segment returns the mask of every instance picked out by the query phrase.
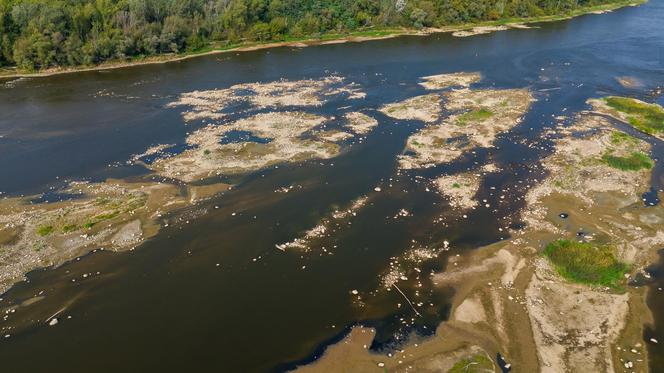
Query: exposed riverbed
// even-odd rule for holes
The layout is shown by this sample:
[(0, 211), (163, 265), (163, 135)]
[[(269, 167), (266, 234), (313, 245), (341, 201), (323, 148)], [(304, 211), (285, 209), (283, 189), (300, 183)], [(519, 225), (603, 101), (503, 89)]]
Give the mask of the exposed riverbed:
[[(68, 371), (175, 370), (282, 371), (313, 361), (356, 326), (350, 340), (360, 352), (348, 352), (369, 369), (381, 369), (388, 353), (419, 344), (432, 353), (412, 353), (421, 359), (441, 350), (456, 358), (485, 353), (521, 363), (524, 370), (564, 360), (552, 352), (543, 357), (521, 356), (536, 347), (555, 352), (538, 334), (563, 335), (567, 330), (543, 330), (553, 317), (509, 290), (513, 286), (536, 298), (553, 275), (537, 266), (537, 234), (521, 246), (512, 239), (525, 229), (567, 213), (589, 197), (580, 191), (610, 193), (593, 213), (611, 214), (629, 204), (631, 216), (620, 215), (620, 225), (638, 215), (639, 250), (632, 258), (655, 261), (658, 247), (645, 247), (660, 225), (661, 205), (648, 207), (638, 197), (652, 189), (662, 198), (662, 143), (603, 113), (581, 113), (593, 109), (588, 99), (622, 95), (660, 104), (664, 77), (664, 2), (656, 0), (642, 6), (565, 21), (460, 38), (450, 35), (410, 36), (364, 43), (276, 49), (201, 57), (167, 64), (30, 79), (0, 80), (0, 186), (3, 214), (16, 218), (2, 220), (0, 259), (22, 266), (0, 280), (16, 284), (0, 297), (0, 365), (8, 371), (44, 371), (58, 366)], [(588, 148), (609, 141), (610, 127), (636, 137), (635, 144), (611, 150), (615, 156), (643, 152), (653, 159), (653, 168), (636, 174), (610, 174), (608, 188), (593, 189), (583, 172), (571, 187), (547, 175), (574, 159), (560, 158), (553, 149)], [(604, 367), (628, 362), (619, 347), (640, 343), (639, 354), (660, 351), (649, 339), (662, 335), (662, 311), (653, 308), (654, 325), (644, 309), (626, 309), (626, 294), (587, 294), (600, 305), (622, 310), (627, 329), (633, 331), (648, 323), (645, 336), (623, 335), (608, 345), (597, 333), (594, 350)], [(459, 348), (465, 332), (454, 324), (439, 326), (445, 320), (470, 324), (497, 320), (480, 305), (498, 293), (508, 312), (529, 308), (530, 314), (507, 319), (504, 329), (530, 322), (544, 327), (525, 332), (519, 344), (502, 344), (500, 331), (470, 338), (478, 347)], [(479, 291), (454, 283), (463, 271), (484, 265), (496, 283)], [(554, 228), (590, 236), (588, 216), (571, 214)], [(569, 126), (598, 132), (584, 142), (560, 141)], [(36, 269), (23, 282), (21, 269), (61, 263), (69, 255), (74, 259), (56, 268)], [(562, 209), (538, 215), (531, 208), (541, 202)], [(652, 285), (647, 304), (661, 305), (663, 295)], [(563, 186), (582, 195), (561, 198), (557, 194)], [(538, 186), (552, 193), (533, 203)], [(651, 371), (662, 369), (660, 357), (651, 357)], [(534, 283), (516, 277), (523, 267)], [(504, 274), (492, 269), (495, 263), (511, 268)], [(556, 296), (565, 297), (570, 288), (560, 287)], [(589, 117), (602, 123), (583, 127)], [(641, 372), (647, 364), (631, 358)], [(443, 143), (451, 146), (441, 153), (435, 149)], [(580, 152), (582, 162), (596, 155)], [(646, 296), (636, 287), (629, 296)], [(402, 369), (394, 358), (388, 366)], [(24, 254), (16, 248), (27, 241)], [(374, 354), (364, 355), (365, 344)]]

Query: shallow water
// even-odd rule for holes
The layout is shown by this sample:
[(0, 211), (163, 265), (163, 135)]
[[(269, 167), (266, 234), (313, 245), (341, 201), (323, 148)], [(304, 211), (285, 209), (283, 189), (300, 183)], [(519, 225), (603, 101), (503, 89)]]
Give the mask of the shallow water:
[[(99, 180), (148, 174), (145, 168), (125, 164), (130, 157), (158, 144), (174, 144), (182, 151), (185, 137), (195, 127), (183, 125), (179, 110), (163, 108), (183, 92), (227, 87), (238, 83), (324, 77), (334, 73), (360, 84), (368, 95), (364, 101), (332, 101), (311, 111), (328, 115), (359, 109), (379, 120), (381, 125), (363, 142), (336, 159), (281, 166), (241, 178), (238, 187), (216, 199), (190, 209), (185, 217), (133, 252), (114, 254), (99, 251), (56, 269), (38, 270), (3, 296), (0, 307), (19, 303), (43, 291), (47, 297), (0, 322), (0, 328), (16, 327), (9, 338), (0, 341), (0, 360), (7, 371), (44, 371), (56, 367), (72, 371), (176, 371), (189, 370), (258, 371), (281, 370), (314, 357), (324, 343), (338, 339), (351, 324), (362, 322), (379, 328), (374, 349), (388, 348), (414, 330), (425, 335), (447, 316), (452, 289), (420, 288), (421, 298), (426, 304), (414, 326), (403, 327), (398, 318), (412, 318), (410, 309), (396, 307), (401, 295), (380, 290), (379, 276), (388, 269), (390, 259), (413, 247), (433, 247), (448, 239), (453, 249), (448, 255), (506, 238), (499, 228), (519, 224), (519, 199), (539, 175), (537, 161), (551, 149), (540, 136), (544, 129), (555, 125), (554, 117), (586, 109), (586, 98), (614, 94), (656, 101), (653, 90), (664, 85), (664, 1), (602, 15), (591, 15), (526, 30), (512, 30), (468, 38), (437, 35), (295, 49), (281, 48), (237, 54), (229, 53), (166, 64), (11, 81), (0, 88), (0, 192), (11, 195), (43, 193), (70, 180)], [(395, 164), (408, 135), (421, 128), (422, 122), (393, 120), (374, 110), (384, 104), (425, 92), (417, 83), (417, 77), (454, 71), (479, 71), (485, 76), (479, 86), (530, 87), (537, 98), (523, 124), (498, 140), (496, 149), (471, 152), (453, 164), (417, 172), (395, 173)], [(504, 170), (487, 178), (478, 196), (497, 208), (474, 210), (466, 220), (454, 214), (436, 194), (427, 192), (416, 176), (432, 177), (447, 171), (474, 169), (492, 161)], [(370, 204), (307, 254), (275, 250), (275, 244), (286, 243), (317, 224), (322, 217), (366, 194)], [(639, 89), (624, 89), (614, 78), (631, 75), (644, 83)], [(63, 308), (60, 325), (48, 327), (41, 321)], [(422, 271), (443, 270), (444, 255), (424, 265)], [(662, 184), (662, 165), (659, 161), (652, 184), (658, 190)], [(357, 288), (367, 303), (361, 308), (349, 293)], [(284, 195), (273, 191), (290, 184), (303, 187)], [(414, 279), (402, 285), (409, 297), (414, 295)], [(660, 359), (652, 358), (653, 371), (664, 368)], [(448, 226), (431, 223), (441, 215)], [(654, 156), (662, 159), (662, 147), (655, 147)], [(410, 216), (393, 218), (403, 208)], [(512, 203), (500, 203), (499, 191)], [(658, 322), (664, 316), (657, 308)], [(82, 273), (96, 274), (82, 279)]]

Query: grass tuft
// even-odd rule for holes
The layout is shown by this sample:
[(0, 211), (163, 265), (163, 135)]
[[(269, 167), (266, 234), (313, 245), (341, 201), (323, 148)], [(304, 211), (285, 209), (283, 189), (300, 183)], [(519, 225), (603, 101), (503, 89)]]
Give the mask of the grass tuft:
[(629, 123), (635, 128), (645, 133), (652, 135), (664, 132), (664, 109), (659, 105), (646, 103), (630, 98), (612, 96), (604, 99), (608, 106), (627, 115)]
[(38, 227), (37, 232), (37, 234), (43, 237), (44, 237), (50, 234), (54, 231), (54, 227), (50, 225), (45, 225), (47, 226), (42, 226)]
[(495, 371), (495, 367), (492, 361), (486, 355), (476, 354), (478, 355), (471, 356), (458, 361), (449, 371), (449, 373), (478, 373), (493, 372)]
[(638, 143), (639, 139), (628, 134), (620, 131), (612, 131), (611, 136), (611, 142), (616, 145), (625, 143), (629, 143), (634, 144)]
[(607, 245), (599, 245), (574, 241), (570, 240), (562, 239), (549, 243), (544, 250), (544, 255), (553, 263), (556, 269), (561, 276), (571, 281), (585, 284), (606, 286), (612, 288), (617, 289), (621, 288), (625, 280), (624, 275), (630, 269), (628, 265), (617, 260), (615, 256), (613, 248)]
[(76, 224), (68, 224), (62, 227), (62, 231), (63, 233), (67, 233), (75, 231), (79, 228), (78, 227)]
[(493, 116), (493, 112), (489, 110), (484, 108), (479, 108), (481, 109), (476, 109), (465, 113), (459, 116), (456, 123), (457, 125), (464, 126), (470, 123), (478, 122), (489, 118)]
[(602, 159), (605, 162), (611, 167), (625, 171), (638, 171), (642, 169), (650, 169), (654, 167), (653, 161), (651, 160), (649, 156), (641, 152), (634, 152), (628, 157), (623, 157), (615, 156), (608, 154), (604, 155)]

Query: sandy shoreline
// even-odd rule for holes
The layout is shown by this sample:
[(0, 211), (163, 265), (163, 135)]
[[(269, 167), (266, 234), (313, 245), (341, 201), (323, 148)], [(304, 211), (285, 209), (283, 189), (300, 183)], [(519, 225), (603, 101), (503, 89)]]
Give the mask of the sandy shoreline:
[[(525, 25), (530, 24), (565, 20), (588, 14), (602, 14), (617, 9), (629, 6), (639, 6), (648, 0), (637, 0), (590, 7), (578, 10), (572, 14), (519, 19), (515, 19), (459, 25), (439, 28), (428, 28), (420, 30), (408, 29), (401, 29), (387, 30), (387, 32), (395, 31), (386, 35), (374, 36), (351, 35), (327, 40), (309, 39), (294, 41), (275, 42), (251, 45), (244, 45), (234, 48), (213, 50), (205, 52), (182, 55), (158, 55), (149, 57), (142, 61), (113, 61), (96, 66), (52, 69), (31, 73), (18, 72), (12, 73), (6, 73), (0, 70), (0, 80), (23, 78), (43, 77), (80, 72), (111, 70), (139, 66), (176, 62), (198, 57), (235, 52), (247, 52), (266, 49), (284, 47), (302, 48), (311, 46), (390, 39), (403, 36), (426, 36), (439, 33), (471, 32), (475, 28), (498, 27), (495, 31), (507, 29), (523, 29)], [(486, 32), (480, 32), (476, 34), (483, 34)], [(379, 32), (386, 30), (375, 30)]]

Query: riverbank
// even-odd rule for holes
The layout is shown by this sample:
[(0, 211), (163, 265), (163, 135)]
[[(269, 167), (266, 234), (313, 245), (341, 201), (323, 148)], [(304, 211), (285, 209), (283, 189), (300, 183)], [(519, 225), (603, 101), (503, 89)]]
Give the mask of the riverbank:
[[(558, 128), (545, 135), (553, 142), (553, 151), (540, 162), (547, 176), (530, 180), (535, 185), (526, 195), (522, 217), (525, 227), (510, 230), (510, 238), (462, 255), (449, 257), (443, 271), (428, 274), (429, 280), (438, 288), (451, 287), (455, 290), (449, 318), (441, 323), (432, 337), (425, 339), (414, 337), (407, 343), (386, 351), (369, 350), (376, 331), (358, 325), (340, 342), (329, 347), (319, 360), (298, 368), (297, 372), (321, 372), (359, 369), (369, 371), (381, 369), (398, 372), (464, 371), (465, 367), (482, 363), (486, 372), (509, 371), (510, 365), (519, 371), (561, 372), (566, 371), (618, 371), (649, 372), (647, 346), (659, 343), (643, 339), (644, 325), (652, 324), (652, 317), (646, 306), (644, 288), (634, 285), (639, 278), (650, 278), (647, 267), (657, 259), (657, 250), (664, 241), (664, 235), (658, 228), (664, 218), (662, 205), (646, 206), (639, 196), (649, 187), (654, 161), (649, 158), (653, 140), (651, 136), (634, 137), (601, 115), (585, 112), (574, 116), (572, 125)], [(394, 282), (399, 284), (421, 273), (420, 266), (403, 269)], [(424, 307), (416, 290), (413, 300), (414, 319)], [(639, 153), (646, 161), (637, 165), (631, 161)], [(480, 197), (473, 192), (469, 200), (478, 206)], [(491, 356), (504, 356), (507, 363), (498, 357), (492, 364)], [(463, 212), (476, 208), (470, 202)]]
[(391, 28), (366, 30), (344, 34), (331, 33), (325, 34), (318, 38), (307, 37), (299, 38), (290, 38), (286, 41), (259, 43), (251, 42), (224, 46), (212, 45), (197, 51), (178, 54), (160, 55), (122, 60), (108, 61), (98, 65), (67, 68), (55, 68), (32, 72), (20, 71), (14, 68), (0, 68), (0, 79), (8, 79), (34, 77), (45, 77), (62, 74), (90, 71), (109, 70), (137, 66), (175, 62), (197, 57), (232, 52), (246, 52), (272, 48), (285, 47), (301, 48), (318, 45), (373, 41), (405, 36), (424, 36), (440, 33), (456, 33), (462, 37), (514, 28), (527, 28), (527, 25), (532, 24), (565, 20), (588, 14), (601, 14), (625, 7), (642, 5), (648, 0), (629, 0), (594, 6), (583, 7), (565, 14), (523, 18), (511, 18), (492, 21), (449, 26), (438, 28), (427, 28), (420, 30), (401, 28)]

